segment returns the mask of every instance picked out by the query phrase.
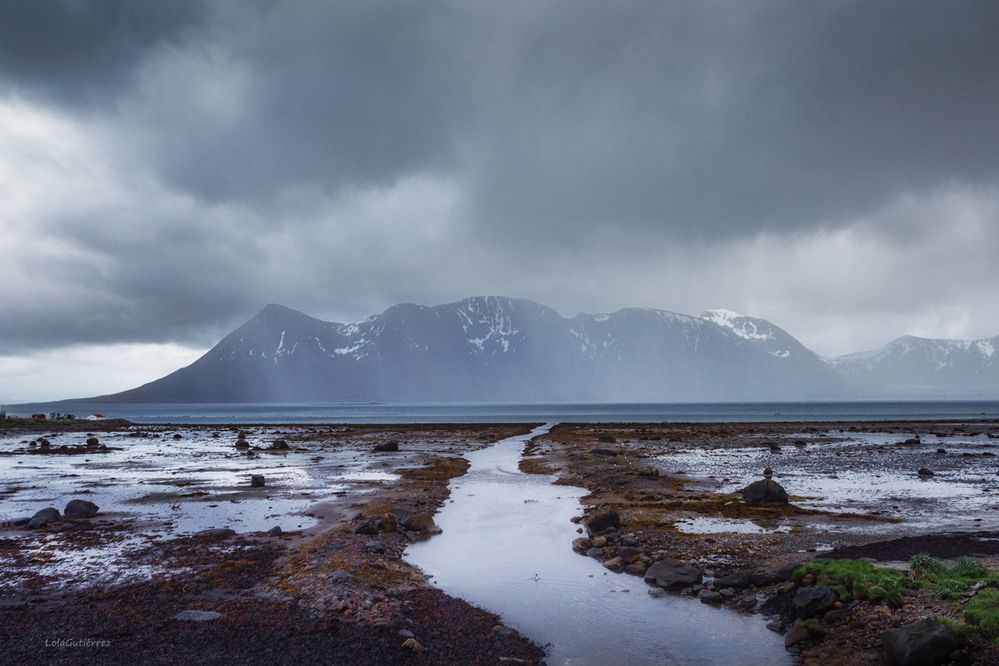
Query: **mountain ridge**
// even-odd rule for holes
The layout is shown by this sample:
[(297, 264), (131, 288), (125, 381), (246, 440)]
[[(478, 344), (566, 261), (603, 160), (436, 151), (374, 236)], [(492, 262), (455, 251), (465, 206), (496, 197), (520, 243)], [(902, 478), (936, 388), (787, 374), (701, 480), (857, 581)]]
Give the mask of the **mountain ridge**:
[(877, 350), (824, 359), (774, 323), (719, 308), (695, 316), (653, 308), (624, 308), (611, 312), (565, 316), (550, 307), (530, 300), (496, 296), (478, 296), (433, 306), (402, 303), (352, 323), (328, 322), (276, 303), (268, 304), (192, 364), (134, 389), (87, 400), (114, 402), (475, 401), (546, 402), (654, 402), (736, 400), (750, 401), (999, 395), (999, 337), (982, 339), (992, 345), (992, 356), (983, 355), (988, 346), (976, 346), (978, 360), (969, 352), (976, 341), (899, 343), (912, 336), (904, 336)]

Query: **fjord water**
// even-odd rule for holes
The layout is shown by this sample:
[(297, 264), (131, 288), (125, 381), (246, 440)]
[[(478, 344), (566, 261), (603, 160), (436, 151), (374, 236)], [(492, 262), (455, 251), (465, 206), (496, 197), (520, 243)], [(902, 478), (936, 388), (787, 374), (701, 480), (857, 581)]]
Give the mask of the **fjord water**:
[(82, 417), (95, 413), (140, 423), (198, 424), (255, 423), (511, 423), (559, 421), (570, 422), (719, 422), (842, 421), (999, 418), (999, 401), (896, 401), (888, 402), (859, 401), (851, 402), (596, 403), (185, 403), (35, 403), (8, 407), (8, 413), (25, 416), (37, 412), (67, 412)]
[(554, 476), (521, 474), (518, 464), (525, 441), (548, 430), (546, 425), (527, 435), (507, 439), (467, 456), (471, 464), (468, 474), (452, 481), (450, 500), (434, 518), (444, 533), (407, 549), (405, 559), (433, 577), (432, 582), (445, 591), (500, 615), (505, 623), (542, 645), (548, 645), (550, 664), (790, 664), (780, 636), (766, 629), (763, 618), (707, 606), (694, 599), (672, 596), (656, 598), (647, 595), (648, 586), (636, 576), (610, 573), (595, 560), (575, 554), (569, 546), (577, 534), (570, 518), (581, 513), (579, 498), (587, 493), (583, 488), (553, 485)]

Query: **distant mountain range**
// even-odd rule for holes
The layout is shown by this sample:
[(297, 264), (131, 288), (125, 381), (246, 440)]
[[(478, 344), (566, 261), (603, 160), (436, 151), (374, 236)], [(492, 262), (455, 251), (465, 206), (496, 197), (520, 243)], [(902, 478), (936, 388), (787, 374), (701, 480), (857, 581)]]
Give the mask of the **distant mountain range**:
[(249, 402), (446, 401), (565, 402), (779, 401), (836, 399), (999, 398), (999, 337), (974, 341), (950, 341), (903, 337), (876, 351), (823, 359), (773, 323), (719, 309), (692, 316), (654, 309), (629, 308), (610, 313), (564, 317), (552, 308), (527, 300), (499, 297), (477, 297), (439, 306), (397, 305), (354, 324), (328, 323), (279, 305), (268, 305), (191, 365), (138, 388), (89, 400), (108, 402)]

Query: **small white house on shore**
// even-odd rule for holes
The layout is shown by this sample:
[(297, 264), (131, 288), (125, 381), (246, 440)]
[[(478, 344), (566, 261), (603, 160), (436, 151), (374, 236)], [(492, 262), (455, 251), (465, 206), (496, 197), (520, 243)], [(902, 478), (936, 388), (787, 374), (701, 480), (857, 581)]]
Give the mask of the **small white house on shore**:
[(97, 421), (104, 420), (107, 418), (103, 414), (99, 413), (95, 413), (86, 417), (86, 420), (91, 421)]

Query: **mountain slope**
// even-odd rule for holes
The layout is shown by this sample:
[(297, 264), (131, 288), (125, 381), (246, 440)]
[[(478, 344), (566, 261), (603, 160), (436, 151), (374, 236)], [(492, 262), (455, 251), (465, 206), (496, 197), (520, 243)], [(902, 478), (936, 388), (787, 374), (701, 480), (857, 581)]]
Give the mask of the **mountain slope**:
[(781, 329), (768, 322), (717, 310), (695, 317), (659, 310), (632, 308), (604, 314), (583, 314), (567, 318), (550, 308), (531, 301), (499, 297), (477, 297), (435, 307), (401, 304), (353, 324), (327, 323), (278, 305), (269, 305), (190, 366), (141, 387), (101, 399), (105, 401), (142, 402), (443, 401), (644, 401), (779, 400), (814, 399), (846, 396), (845, 387), (830, 366)]
[(829, 364), (846, 379), (866, 390), (880, 395), (910, 397), (940, 397), (955, 396), (993, 398), (999, 394), (999, 337), (969, 341), (930, 339), (904, 335), (877, 350), (852, 354), (826, 360)]

